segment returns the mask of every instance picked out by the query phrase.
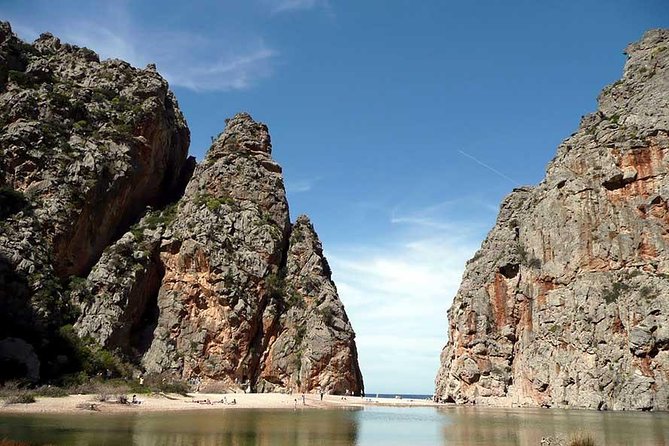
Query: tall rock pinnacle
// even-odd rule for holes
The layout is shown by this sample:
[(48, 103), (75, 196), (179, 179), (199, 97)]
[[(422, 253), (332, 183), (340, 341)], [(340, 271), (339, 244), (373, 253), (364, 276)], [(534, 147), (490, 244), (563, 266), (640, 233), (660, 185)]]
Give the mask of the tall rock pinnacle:
[[(93, 337), (104, 346), (124, 349), (139, 359), (148, 373), (163, 373), (201, 382), (201, 389), (241, 389), (255, 391), (293, 391), (360, 392), (362, 388), (353, 331), (339, 300), (317, 237), (306, 216), (291, 225), (280, 166), (271, 158), (270, 138), (266, 125), (255, 122), (248, 114), (239, 114), (227, 121), (226, 129), (213, 143), (202, 164), (197, 166), (182, 198), (168, 210), (147, 217), (113, 246), (89, 275), (93, 289), (104, 290), (93, 299), (82, 300), (82, 315), (75, 326), (80, 335)], [(107, 285), (109, 272), (120, 264), (123, 270), (132, 270), (136, 280), (128, 280), (127, 274), (114, 273), (114, 286)], [(133, 261), (120, 262), (116, 252), (129, 252)], [(110, 311), (110, 289), (118, 291), (112, 294), (115, 311)]]
[(231, 118), (199, 166), (187, 155), (190, 134), (173, 94), (152, 65), (141, 71), (120, 60), (101, 60), (93, 51), (63, 43), (46, 33), (31, 45), (18, 40), (8, 23), (0, 22), (0, 341), (0, 381), (26, 377), (34, 381), (89, 374), (143, 372), (200, 383), (200, 389), (215, 390), (361, 392), (363, 388), (352, 329), (334, 285), (316, 233), (305, 216), (291, 225), (281, 168), (273, 159), (268, 128), (243, 112)]

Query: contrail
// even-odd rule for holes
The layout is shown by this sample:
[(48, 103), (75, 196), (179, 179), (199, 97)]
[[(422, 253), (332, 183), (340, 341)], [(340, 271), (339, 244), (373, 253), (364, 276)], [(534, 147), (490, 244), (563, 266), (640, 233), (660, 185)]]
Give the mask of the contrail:
[(511, 182), (516, 186), (518, 186), (521, 184), (519, 182), (509, 177), (496, 169), (481, 161), (475, 157), (461, 150), (458, 150), (460, 154), (470, 159), (481, 166), (491, 171), (501, 177)]

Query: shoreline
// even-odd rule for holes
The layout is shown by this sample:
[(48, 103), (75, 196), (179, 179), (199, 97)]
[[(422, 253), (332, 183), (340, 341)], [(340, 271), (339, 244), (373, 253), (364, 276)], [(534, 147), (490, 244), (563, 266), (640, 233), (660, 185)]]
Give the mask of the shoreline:
[[(304, 394), (304, 405), (301, 394), (262, 393), (258, 394), (230, 393), (189, 393), (188, 396), (160, 393), (136, 395), (141, 404), (123, 404), (114, 400), (102, 401), (96, 394), (81, 394), (62, 397), (37, 397), (34, 403), (5, 404), (4, 399), (0, 399), (0, 414), (65, 414), (88, 413), (112, 414), (127, 413), (148, 413), (199, 410), (273, 409), (297, 410), (378, 407), (443, 407), (448, 405), (427, 400), (411, 399), (361, 397), (351, 396), (325, 395), (321, 401), (319, 394)], [(133, 397), (126, 394), (129, 401)], [(236, 404), (230, 404), (234, 400)]]

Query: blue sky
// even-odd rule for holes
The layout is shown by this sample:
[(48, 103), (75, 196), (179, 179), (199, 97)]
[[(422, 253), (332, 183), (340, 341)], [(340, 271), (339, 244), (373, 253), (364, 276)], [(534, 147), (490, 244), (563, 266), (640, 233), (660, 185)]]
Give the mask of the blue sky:
[(243, 110), (269, 125), (276, 159), (283, 165), (293, 219), (303, 212), (310, 215), (322, 239), (340, 294), (356, 331), (362, 371), (368, 393), (432, 393), (440, 352), (447, 339), (446, 311), (458, 287), (466, 259), (472, 256), (494, 222), (500, 200), (516, 186), (538, 183), (559, 142), (575, 130), (582, 114), (595, 110), (598, 91), (621, 76), (625, 46), (651, 27), (669, 27), (669, 3), (664, 0), (499, 1), (393, 0), (348, 1), (322, 0), (170, 1), (0, 1), (0, 18), (10, 20), (16, 32), (27, 41), (47, 30), (69, 42), (90, 47), (105, 57), (120, 57), (140, 67), (155, 62), (174, 90), (192, 131), (191, 153), (201, 159), (214, 135), (222, 131), (225, 118)]

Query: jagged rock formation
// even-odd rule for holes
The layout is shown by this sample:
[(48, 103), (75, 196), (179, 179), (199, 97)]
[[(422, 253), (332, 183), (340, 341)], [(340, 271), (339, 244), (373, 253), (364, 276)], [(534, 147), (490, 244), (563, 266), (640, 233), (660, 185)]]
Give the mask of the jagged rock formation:
[(442, 365), (436, 380), (436, 395), (445, 401), (497, 405), (516, 405), (625, 410), (669, 410), (669, 177), (669, 30), (653, 30), (626, 50), (628, 57), (622, 80), (608, 87), (600, 94), (598, 111), (583, 118), (578, 131), (560, 145), (556, 158), (548, 165), (546, 177), (537, 187), (517, 189), (504, 200), (496, 223), (478, 253), (468, 262), (463, 280), (449, 313), (449, 341), (442, 353)]
[[(357, 361), (357, 353), (352, 329), (331, 278), (331, 271), (322, 251), (322, 246), (310, 221), (306, 216), (300, 216), (292, 227), (287, 254), (283, 287), (285, 291), (283, 302), (279, 299), (265, 311), (265, 318), (281, 307), (285, 311), (279, 316), (276, 329), (270, 334), (271, 340), (259, 372), (259, 386), (266, 390), (280, 388), (283, 383), (295, 383), (297, 387), (309, 389), (318, 388), (339, 393), (351, 392), (357, 394), (363, 390), (361, 373)], [(350, 370), (349, 374), (341, 375), (340, 370)]]
[[(5, 22), (0, 25), (0, 118), (2, 122), (0, 172), (0, 312), (4, 325), (0, 330), (0, 364), (16, 362), (34, 377), (37, 357), (42, 360), (42, 371), (68, 363), (67, 355), (48, 359), (49, 334), (58, 334), (63, 325), (73, 321), (75, 333), (109, 350), (121, 352), (143, 370), (201, 381), (201, 389), (251, 388), (258, 391), (288, 390), (362, 391), (362, 383), (352, 329), (339, 299), (315, 232), (305, 216), (291, 226), (280, 166), (272, 158), (268, 128), (242, 113), (230, 120), (198, 167), (187, 156), (189, 131), (167, 84), (151, 66), (141, 71), (119, 60), (100, 61), (93, 51), (64, 44), (45, 34), (31, 46), (18, 40)], [(45, 328), (30, 332), (34, 323)]]
[[(85, 275), (107, 245), (150, 205), (160, 205), (173, 194), (179, 193), (182, 172), (186, 171), (189, 131), (166, 82), (150, 67), (142, 71), (118, 60), (99, 61), (98, 56), (90, 50), (65, 44), (46, 33), (30, 46), (13, 35), (9, 24), (2, 22), (0, 28), (0, 173), (2, 219), (0, 234), (0, 339), (16, 336), (26, 340), (46, 358), (52, 350), (48, 333), (68, 319), (67, 287), (74, 277)], [(46, 373), (60, 369), (62, 361), (53, 362), (42, 367)]]
[[(270, 140), (266, 125), (254, 122), (248, 114), (239, 114), (229, 121), (225, 130), (212, 145), (203, 163), (197, 167), (183, 197), (173, 209), (146, 218), (113, 246), (89, 275), (90, 288), (97, 291), (92, 298), (82, 299), (83, 311), (75, 327), (81, 335), (93, 337), (104, 346), (131, 348), (148, 372), (166, 372), (189, 379), (199, 378), (202, 389), (251, 389), (255, 391), (308, 390), (321, 389), (332, 393), (361, 392), (362, 384), (352, 330), (337, 294), (315, 232), (306, 217), (299, 217), (294, 227), (290, 223), (280, 166), (272, 160)], [(144, 299), (151, 294), (158, 297), (153, 303)]]

